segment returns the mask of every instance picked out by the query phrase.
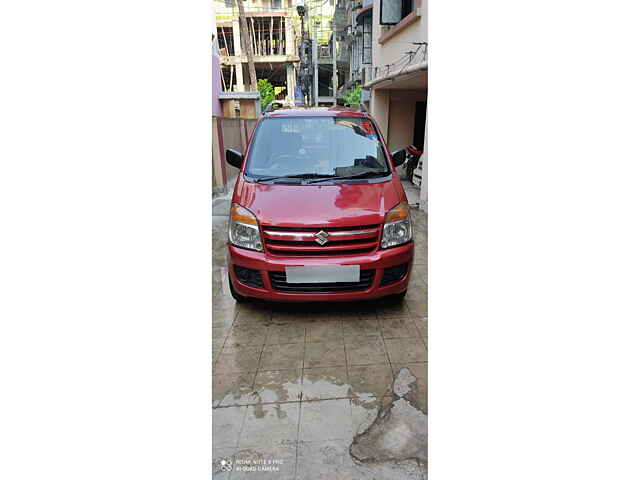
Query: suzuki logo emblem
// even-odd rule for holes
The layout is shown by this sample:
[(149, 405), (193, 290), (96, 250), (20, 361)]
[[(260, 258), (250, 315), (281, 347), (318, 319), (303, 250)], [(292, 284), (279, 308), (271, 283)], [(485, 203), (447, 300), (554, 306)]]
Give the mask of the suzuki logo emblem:
[(329, 240), (328, 239), (329, 235), (325, 232), (321, 230), (321, 231), (315, 234), (315, 240), (318, 244), (322, 245), (326, 244)]

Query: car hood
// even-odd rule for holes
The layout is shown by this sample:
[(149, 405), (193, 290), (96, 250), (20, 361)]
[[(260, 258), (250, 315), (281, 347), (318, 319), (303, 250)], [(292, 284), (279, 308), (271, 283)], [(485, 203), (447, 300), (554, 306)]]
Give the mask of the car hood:
[(334, 226), (339, 227), (381, 224), (387, 212), (401, 201), (405, 200), (404, 195), (400, 195), (401, 189), (396, 188), (393, 181), (370, 183), (328, 185), (288, 185), (248, 183), (241, 179), (233, 201), (249, 209), (258, 217), (258, 221), (263, 225), (290, 227), (311, 227)]

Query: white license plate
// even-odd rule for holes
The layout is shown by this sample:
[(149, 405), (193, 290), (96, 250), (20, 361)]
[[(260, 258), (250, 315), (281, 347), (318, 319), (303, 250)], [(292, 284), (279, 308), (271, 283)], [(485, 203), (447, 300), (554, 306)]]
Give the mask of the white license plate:
[(350, 282), (360, 282), (360, 265), (335, 265), (333, 266), (286, 266), (285, 269), (287, 283), (327, 283)]

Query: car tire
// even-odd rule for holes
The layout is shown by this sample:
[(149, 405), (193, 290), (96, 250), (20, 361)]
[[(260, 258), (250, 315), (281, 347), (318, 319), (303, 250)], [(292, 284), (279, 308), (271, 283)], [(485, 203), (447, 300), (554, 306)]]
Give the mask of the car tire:
[(229, 287), (231, 295), (237, 303), (242, 303), (247, 301), (247, 297), (241, 295), (236, 292), (233, 286), (230, 276), (228, 277), (229, 283)]

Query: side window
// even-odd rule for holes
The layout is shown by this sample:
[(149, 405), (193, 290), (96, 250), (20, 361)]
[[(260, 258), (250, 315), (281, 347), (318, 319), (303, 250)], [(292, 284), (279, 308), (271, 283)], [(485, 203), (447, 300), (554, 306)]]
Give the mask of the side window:
[(403, 18), (409, 15), (414, 9), (414, 1), (416, 0), (402, 0), (401, 18)]
[(400, 22), (405, 17), (409, 15), (415, 9), (415, 0), (380, 0), (380, 25), (394, 25)]

